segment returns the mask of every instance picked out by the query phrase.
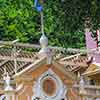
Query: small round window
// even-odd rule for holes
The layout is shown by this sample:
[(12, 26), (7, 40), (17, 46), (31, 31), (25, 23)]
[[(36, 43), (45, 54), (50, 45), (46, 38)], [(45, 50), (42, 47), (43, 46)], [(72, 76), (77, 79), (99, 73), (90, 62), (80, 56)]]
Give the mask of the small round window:
[(56, 84), (55, 81), (51, 78), (46, 78), (43, 82), (43, 91), (49, 96), (51, 96), (55, 94), (56, 90), (57, 86), (56, 88)]

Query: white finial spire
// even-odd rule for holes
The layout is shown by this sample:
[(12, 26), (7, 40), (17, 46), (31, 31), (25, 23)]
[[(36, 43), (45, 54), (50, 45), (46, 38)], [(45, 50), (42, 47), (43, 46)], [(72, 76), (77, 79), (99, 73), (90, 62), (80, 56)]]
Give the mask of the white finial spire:
[(40, 44), (42, 48), (46, 48), (48, 45), (48, 39), (45, 34), (43, 34), (40, 39)]
[(6, 76), (4, 76), (5, 86), (6, 84), (5, 91), (12, 91), (13, 89), (10, 85), (11, 82), (10, 77), (8, 73), (9, 72), (6, 72)]
[(85, 82), (82, 75), (80, 78), (80, 83), (79, 81), (80, 87), (80, 94), (85, 94), (86, 93), (85, 88)]
[(44, 33), (44, 23), (43, 16), (43, 12), (39, 13), (41, 14), (41, 31), (42, 35), (39, 41), (41, 46), (41, 49), (39, 53), (43, 53), (47, 52), (48, 40), (48, 39)]
[(46, 56), (46, 58), (49, 52), (50, 54), (50, 51), (48, 47), (48, 39), (45, 35), (44, 33), (41, 37), (39, 43), (40, 41), (41, 48), (39, 52), (40, 55), (42, 56)]
[(47, 47), (48, 43), (48, 39), (44, 33), (44, 17), (43, 19), (44, 15), (43, 17), (43, 12), (39, 13), (41, 14), (41, 31), (42, 35), (40, 39), (40, 43), (42, 48)]
[(85, 83), (82, 75), (80, 78), (80, 85), (83, 85), (84, 87)]
[(41, 12), (41, 31), (42, 35), (39, 41), (41, 46), (41, 50), (39, 52), (40, 57), (45, 57), (43, 56), (47, 57), (47, 63), (50, 64), (51, 64), (52, 58), (51, 50), (48, 48), (48, 39), (44, 33), (44, 25), (43, 16), (43, 12)]
[(5, 86), (4, 91), (5, 99), (8, 100), (15, 100), (14, 98), (15, 94), (14, 96), (14, 90), (10, 84), (11, 83), (11, 79), (8, 73), (8, 71), (7, 73), (5, 68), (5, 73), (6, 73), (4, 77)]

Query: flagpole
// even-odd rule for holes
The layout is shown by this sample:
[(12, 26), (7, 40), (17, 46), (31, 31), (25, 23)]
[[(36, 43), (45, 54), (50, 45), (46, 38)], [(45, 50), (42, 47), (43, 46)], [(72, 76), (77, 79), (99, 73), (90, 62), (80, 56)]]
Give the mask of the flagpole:
[(41, 18), (41, 32), (43, 36), (44, 34), (44, 18), (43, 11), (40, 12)]

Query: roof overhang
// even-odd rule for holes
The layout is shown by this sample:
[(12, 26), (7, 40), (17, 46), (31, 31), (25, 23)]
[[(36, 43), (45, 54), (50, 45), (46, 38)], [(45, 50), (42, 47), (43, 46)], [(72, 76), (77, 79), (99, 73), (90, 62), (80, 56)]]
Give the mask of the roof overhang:
[(17, 73), (12, 77), (14, 78), (18, 77), (25, 73), (34, 71), (36, 69), (41, 66), (41, 65), (46, 64), (46, 58), (44, 58), (46, 57), (42, 58), (38, 60), (31, 64), (27, 67), (18, 73)]
[(98, 74), (100, 74), (100, 65), (99, 67), (100, 64), (94, 63), (92, 63), (89, 67), (83, 74), (85, 76), (92, 76)]
[(75, 75), (76, 74), (74, 74), (70, 71), (67, 69), (66, 68), (66, 67), (58, 62), (53, 61), (53, 65), (66, 76), (73, 80), (74, 81), (77, 79)]

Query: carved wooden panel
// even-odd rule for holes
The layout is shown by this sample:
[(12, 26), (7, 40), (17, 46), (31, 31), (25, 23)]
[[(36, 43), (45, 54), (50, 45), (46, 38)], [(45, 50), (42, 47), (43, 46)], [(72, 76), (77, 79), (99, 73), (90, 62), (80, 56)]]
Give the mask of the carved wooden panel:
[(56, 83), (50, 78), (48, 78), (44, 80), (43, 83), (43, 89), (46, 94), (50, 96), (54, 95), (55, 91), (56, 93), (57, 86), (56, 88)]

